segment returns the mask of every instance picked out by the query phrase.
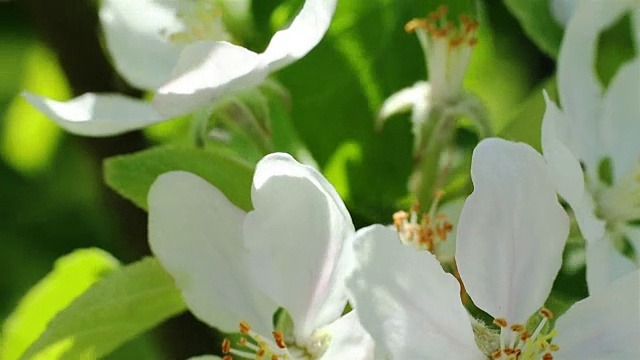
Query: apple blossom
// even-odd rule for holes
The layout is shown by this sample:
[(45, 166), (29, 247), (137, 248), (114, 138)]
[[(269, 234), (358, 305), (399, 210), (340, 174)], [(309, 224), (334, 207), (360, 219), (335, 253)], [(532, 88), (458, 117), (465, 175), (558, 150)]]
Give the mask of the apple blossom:
[[(202, 321), (225, 332), (240, 331), (243, 340), (235, 343), (226, 338), (221, 345), (226, 359), (239, 358), (308, 360), (313, 359), (373, 359), (373, 343), (361, 327), (355, 310), (342, 315), (348, 300), (344, 280), (354, 261), (351, 243), (354, 228), (346, 208), (335, 190), (324, 177), (311, 167), (299, 164), (287, 154), (270, 154), (258, 163), (253, 179), (252, 194), (254, 210), (246, 213), (235, 206), (216, 188), (197, 176), (184, 172), (171, 172), (161, 175), (152, 186), (149, 196), (149, 240), (153, 252), (176, 282), (190, 310)], [(272, 323), (274, 313), (281, 308), (287, 311), (294, 326), (282, 326)]]
[(117, 94), (100, 94), (88, 93), (67, 101), (59, 101), (24, 92), (24, 96), (30, 103), (68, 131), (85, 136), (109, 136), (137, 129), (189, 113), (200, 108), (210, 106), (223, 95), (252, 88), (263, 82), (269, 74), (282, 68), (304, 56), (319, 43), (329, 26), (338, 0), (307, 0), (301, 10), (288, 27), (275, 33), (265, 51), (259, 54), (229, 42), (230, 36), (221, 20), (219, 2), (215, 0), (104, 0), (99, 12), (107, 47), (120, 74), (132, 85), (155, 93), (153, 106), (147, 102)]
[[(587, 241), (586, 254), (588, 286), (590, 290), (602, 289), (614, 279), (631, 271), (639, 265), (637, 257), (640, 252), (640, 229), (633, 221), (640, 219), (640, 143), (636, 140), (640, 131), (640, 106), (637, 101), (640, 96), (640, 59), (636, 58), (620, 67), (607, 89), (603, 91), (594, 69), (596, 44), (599, 32), (617, 19), (628, 4), (622, 1), (603, 2), (597, 1), (578, 2), (574, 15), (567, 26), (558, 62), (558, 85), (562, 111), (546, 96), (547, 109), (543, 120), (542, 135), (542, 148), (558, 192), (571, 206), (581, 231)], [(627, 240), (635, 251), (636, 259), (631, 259), (622, 253)]]
[[(471, 172), (475, 189), (465, 202), (458, 227), (456, 257), (460, 275), (468, 293), (477, 306), (493, 317), (495, 328), (490, 328), (470, 316), (461, 302), (458, 283), (452, 275), (445, 273), (433, 255), (402, 244), (396, 232), (377, 224), (358, 231), (354, 244), (357, 262), (348, 283), (363, 326), (391, 359), (494, 359), (539, 360), (631, 359), (640, 357), (640, 308), (640, 270), (617, 280), (607, 291), (595, 294), (577, 303), (555, 322), (551, 322), (553, 314), (542, 306), (548, 296), (562, 260), (562, 252), (569, 229), (568, 217), (558, 202), (543, 158), (529, 146), (497, 139), (486, 139), (475, 148)], [(527, 327), (527, 320), (537, 312), (535, 325)]]

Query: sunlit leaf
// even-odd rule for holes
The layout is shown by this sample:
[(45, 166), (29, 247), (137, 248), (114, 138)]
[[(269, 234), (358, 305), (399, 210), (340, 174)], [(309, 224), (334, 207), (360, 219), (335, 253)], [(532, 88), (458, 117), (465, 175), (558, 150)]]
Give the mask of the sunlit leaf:
[(2, 338), (0, 344), (0, 359), (7, 360), (16, 360), (43, 332), (47, 324), (55, 315), (88, 289), (91, 285), (108, 273), (113, 271), (119, 267), (118, 261), (104, 251), (97, 249), (84, 249), (76, 251), (57, 260), (52, 271), (35, 285), (22, 299), (13, 313), (4, 324), (2, 331)]
[(555, 77), (551, 77), (540, 86), (532, 91), (530, 95), (513, 114), (512, 118), (504, 128), (499, 132), (498, 136), (511, 140), (523, 142), (527, 143), (539, 150), (541, 149), (541, 131), (542, 121), (545, 109), (545, 103), (543, 95), (543, 89), (547, 91), (552, 98), (556, 97), (557, 91), (556, 81)]
[(106, 181), (109, 186), (126, 198), (143, 208), (147, 209), (147, 195), (150, 187), (158, 176), (168, 171), (181, 170), (191, 172), (202, 177), (220, 189), (234, 204), (246, 210), (251, 209), (250, 193), (253, 170), (253, 166), (247, 163), (222, 153), (216, 153), (194, 148), (168, 147), (159, 147), (133, 154), (114, 157), (106, 160), (104, 168)]
[[(1, 146), (0, 152), (4, 160), (23, 173), (33, 173), (46, 167), (50, 162), (63, 131), (53, 122), (26, 102), (18, 93), (7, 109), (0, 142)], [(70, 97), (70, 91), (65, 78), (58, 64), (54, 54), (41, 45), (34, 45), (29, 51), (22, 88), (37, 94), (58, 99), (65, 99)]]
[(41, 360), (70, 359), (96, 359), (108, 354), (116, 348), (165, 320), (186, 310), (183, 300), (171, 277), (167, 274), (155, 258), (146, 258), (110, 274), (90, 288), (75, 300), (49, 323), (45, 332), (31, 345), (20, 359), (24, 360), (35, 359)]

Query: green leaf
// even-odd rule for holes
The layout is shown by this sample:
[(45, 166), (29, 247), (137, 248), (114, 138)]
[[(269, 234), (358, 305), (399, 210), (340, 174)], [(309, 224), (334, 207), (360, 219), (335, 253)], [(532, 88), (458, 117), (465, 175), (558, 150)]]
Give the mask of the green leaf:
[(121, 345), (163, 321), (184, 311), (186, 307), (179, 292), (172, 279), (164, 270), (155, 258), (146, 258), (110, 274), (90, 288), (56, 316), (49, 324), (45, 332), (31, 345), (20, 359), (24, 360), (35, 359), (96, 359), (108, 354)]
[(142, 208), (147, 209), (147, 195), (150, 187), (157, 177), (166, 172), (180, 170), (191, 172), (205, 179), (217, 187), (236, 205), (245, 210), (252, 209), (250, 194), (253, 170), (253, 166), (238, 159), (222, 153), (216, 153), (200, 149), (168, 146), (159, 147), (133, 154), (114, 157), (106, 160), (104, 166), (105, 176), (107, 184), (123, 196)]
[(541, 129), (544, 113), (546, 108), (543, 93), (545, 89), (553, 100), (557, 95), (556, 77), (551, 77), (531, 92), (530, 96), (525, 100), (515, 112), (508, 124), (498, 133), (498, 136), (515, 141), (525, 142), (537, 149), (541, 151)]
[(3, 336), (0, 345), (0, 358), (6, 360), (15, 360), (44, 332), (48, 322), (59, 312), (106, 274), (113, 271), (119, 267), (118, 261), (104, 251), (94, 248), (77, 250), (57, 260), (52, 271), (35, 285), (22, 299), (13, 314), (8, 318), (3, 327)]
[(506, 6), (518, 20), (526, 33), (540, 49), (552, 57), (557, 58), (563, 34), (563, 30), (560, 25), (556, 22), (550, 8), (549, 0), (503, 0)]

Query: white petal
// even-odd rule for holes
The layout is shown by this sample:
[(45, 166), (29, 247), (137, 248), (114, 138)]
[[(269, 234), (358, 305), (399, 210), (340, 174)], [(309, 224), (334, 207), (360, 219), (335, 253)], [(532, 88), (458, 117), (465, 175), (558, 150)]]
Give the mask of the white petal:
[(560, 347), (557, 357), (564, 360), (627, 360), (640, 358), (640, 272), (636, 271), (619, 279), (604, 291), (595, 294), (575, 304), (562, 316), (558, 320), (555, 327), (559, 334), (553, 339)]
[(106, 46), (112, 56), (117, 70), (131, 85), (148, 90), (154, 90), (167, 80), (178, 59), (180, 49), (168, 39), (170, 35), (181, 30), (183, 26), (182, 22), (177, 16), (177, 4), (179, 0), (103, 0), (100, 12), (100, 18), (105, 37)]
[(457, 233), (456, 256), (459, 271), (468, 293), (476, 304), (495, 318), (504, 318), (511, 323), (524, 323), (546, 300), (562, 261), (562, 251), (569, 232), (569, 219), (557, 200), (555, 189), (548, 175), (546, 165), (541, 155), (528, 145), (492, 138), (481, 141), (473, 152), (471, 174), (475, 190), (467, 199), (461, 214)]
[(353, 259), (350, 238), (355, 231), (349, 215), (337, 192), (323, 176), (310, 166), (300, 164), (287, 154), (278, 153), (266, 156), (257, 165), (253, 181), (252, 198), (255, 211), (248, 213), (244, 228), (246, 245), (250, 252), (250, 265), (256, 284), (280, 306), (284, 307), (291, 315), (295, 326), (296, 339), (305, 339), (315, 330), (339, 318), (347, 302), (344, 278), (350, 269)]
[(564, 27), (566, 25), (573, 14), (576, 4), (576, 0), (551, 0), (550, 2), (552, 13), (555, 19), (560, 25)]
[(237, 331), (240, 320), (248, 321), (258, 333), (269, 334), (272, 328), (272, 316), (277, 307), (266, 301), (264, 296), (253, 288), (248, 277), (245, 251), (242, 246), (242, 225), (246, 214), (234, 205), (216, 188), (197, 176), (186, 172), (169, 172), (160, 176), (151, 187), (148, 198), (149, 210), (149, 240), (152, 251), (175, 280), (190, 310), (201, 320), (224, 331)]
[(354, 310), (329, 325), (323, 329), (329, 333), (331, 337), (331, 341), (329, 347), (319, 360), (342, 360), (346, 359), (353, 360), (373, 360), (375, 344), (370, 335), (365, 331), (360, 322), (357, 312)]
[(142, 128), (146, 126), (167, 120), (167, 118), (163, 117), (147, 103), (137, 99), (127, 97), (117, 94), (98, 94), (88, 93), (67, 101), (58, 101), (26, 92), (22, 95), (35, 107), (46, 115), (67, 131), (79, 135), (100, 137), (114, 135)]
[(158, 89), (153, 102), (158, 111), (166, 116), (173, 117), (187, 113), (203, 106), (209, 105), (223, 94), (251, 87), (260, 84), (268, 74), (266, 69), (259, 64), (259, 55), (242, 47), (223, 41), (199, 41), (184, 48), (172, 75), (172, 79)]
[(358, 231), (354, 243), (357, 263), (353, 274), (347, 281), (347, 285), (350, 289), (354, 306), (358, 311), (362, 325), (371, 335), (378, 346), (395, 359), (483, 359), (487, 358), (477, 348), (468, 315), (460, 299), (460, 286), (453, 276), (444, 272), (441, 266), (431, 253), (417, 250), (401, 243), (396, 232), (380, 225), (374, 225)]
[(570, 147), (579, 153), (575, 154), (590, 168), (597, 166), (598, 162), (603, 155), (598, 120), (601, 114), (601, 87), (595, 74), (595, 55), (597, 40), (600, 33), (622, 15), (628, 4), (623, 1), (579, 1), (573, 16), (567, 25), (558, 61), (558, 84), (561, 103), (570, 120), (573, 140)]
[(424, 81), (416, 82), (413, 86), (401, 90), (388, 97), (383, 103), (377, 116), (377, 126), (380, 127), (386, 119), (394, 115), (411, 110), (420, 103), (428, 102), (428, 95), (430, 91), (430, 87), (428, 83)]
[(640, 59), (636, 59), (620, 68), (611, 83), (604, 97), (602, 128), (605, 143), (613, 165), (613, 178), (615, 182), (628, 173), (637, 169), (640, 155), (640, 143), (638, 139), (640, 132)]
[(442, 263), (447, 263), (452, 264), (455, 259), (456, 235), (457, 226), (459, 222), (460, 215), (464, 204), (464, 198), (458, 198), (444, 204), (439, 208), (438, 212), (446, 215), (447, 219), (454, 227), (454, 231), (450, 233), (445, 241), (437, 241), (435, 246), (436, 248), (435, 254), (438, 260)]
[(568, 147), (564, 144), (562, 139), (566, 137), (567, 126), (568, 119), (549, 98), (546, 92), (544, 92), (546, 107), (542, 125), (542, 147), (544, 156), (548, 166), (550, 175), (558, 193), (566, 200), (574, 211), (581, 231), (587, 240), (594, 241), (601, 238), (604, 234), (605, 223), (597, 218), (594, 212), (594, 204), (590, 194), (585, 190), (584, 174), (578, 160)]
[(637, 8), (633, 9), (631, 14), (632, 16), (632, 27), (634, 31), (634, 36), (636, 44), (636, 49), (640, 44), (640, 7), (635, 7)]
[(619, 252), (613, 245), (608, 232), (603, 239), (586, 244), (586, 275), (589, 292), (593, 294), (607, 288), (612, 282), (622, 276), (634, 271), (636, 267), (631, 260)]
[(275, 33), (265, 51), (261, 56), (262, 63), (273, 72), (303, 57), (318, 44), (328, 29), (330, 24), (337, 4), (337, 0), (306, 0), (304, 6), (290, 25), (286, 28)]

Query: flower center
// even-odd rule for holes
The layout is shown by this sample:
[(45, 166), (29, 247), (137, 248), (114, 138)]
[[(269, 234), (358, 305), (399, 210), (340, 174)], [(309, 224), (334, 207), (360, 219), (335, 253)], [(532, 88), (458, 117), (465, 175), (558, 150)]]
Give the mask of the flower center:
[(606, 220), (611, 223), (632, 221), (640, 219), (640, 156), (635, 167), (624, 176), (610, 186), (605, 188), (598, 192), (598, 200), (600, 215)]
[(415, 32), (421, 44), (426, 58), (429, 81), (432, 87), (431, 95), (435, 101), (455, 102), (462, 95), (464, 77), (470, 60), (472, 50), (477, 42), (477, 30), (479, 23), (466, 15), (461, 15), (457, 23), (447, 20), (448, 10), (447, 6), (443, 5), (423, 19), (413, 19), (406, 24), (405, 28), (406, 32)]
[(399, 211), (393, 214), (394, 224), (402, 242), (406, 244), (410, 244), (419, 250), (426, 250), (435, 254), (437, 250), (436, 241), (446, 241), (449, 233), (453, 230), (453, 226), (447, 219), (446, 214), (436, 214), (438, 204), (444, 192), (438, 191), (428, 213), (423, 213), (419, 219), (419, 210), (420, 206), (418, 201), (415, 202), (409, 213), (403, 211)]
[(276, 330), (272, 332), (272, 339), (264, 337), (253, 331), (249, 323), (242, 321), (239, 326), (240, 332), (240, 337), (235, 341), (225, 337), (222, 343), (223, 360), (244, 360), (248, 359), (261, 360), (310, 360), (319, 359), (325, 352), (329, 345), (332, 336), (327, 332), (322, 330), (315, 331), (307, 341), (302, 345), (297, 344), (288, 336), (280, 330)]
[(558, 345), (551, 343), (551, 339), (557, 335), (557, 331), (543, 332), (545, 326), (553, 317), (552, 312), (547, 309), (543, 308), (539, 312), (541, 319), (533, 332), (529, 333), (524, 325), (515, 323), (509, 325), (505, 318), (496, 318), (493, 323), (500, 327), (500, 347), (490, 354), (491, 359), (508, 360), (550, 360), (554, 359), (553, 352), (559, 350)]
[(234, 344), (229, 338), (225, 338), (222, 343), (222, 352), (224, 355), (222, 360), (245, 359), (266, 360), (295, 359), (289, 352), (285, 343), (283, 333), (279, 331), (273, 331), (273, 340), (263, 337), (251, 330), (251, 325), (244, 321), (240, 323), (240, 338)]
[(230, 36), (223, 24), (221, 15), (222, 13), (220, 7), (216, 4), (217, 0), (181, 0), (178, 2), (177, 15), (183, 22), (183, 27), (180, 31), (169, 34), (169, 39), (177, 44), (185, 45), (202, 40), (229, 40)]

